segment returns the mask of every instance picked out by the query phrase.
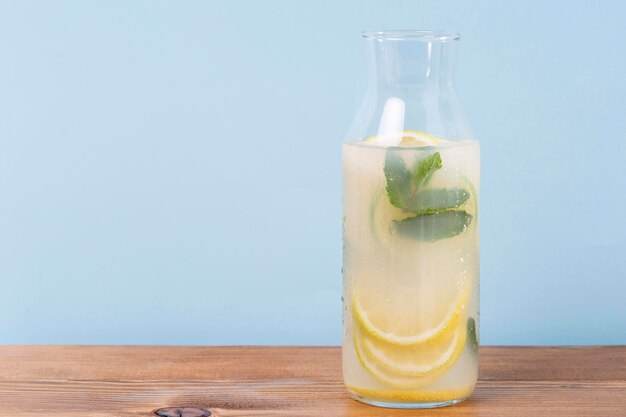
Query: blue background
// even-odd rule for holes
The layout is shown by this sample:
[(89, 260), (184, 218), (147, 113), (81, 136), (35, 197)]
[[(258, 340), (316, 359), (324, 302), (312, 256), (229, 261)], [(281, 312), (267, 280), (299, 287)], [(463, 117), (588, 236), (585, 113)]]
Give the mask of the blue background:
[(619, 2), (524, 1), (355, 1), (309, 2), (14, 1), (0, 3), (0, 296), (0, 343), (247, 344), (336, 344), (340, 342), (341, 195), (340, 144), (365, 91), (367, 70), (361, 30), (427, 28), (461, 31), (457, 71), (458, 94), (482, 146), (482, 342), (488, 344), (626, 344), (626, 100), (625, 7)]

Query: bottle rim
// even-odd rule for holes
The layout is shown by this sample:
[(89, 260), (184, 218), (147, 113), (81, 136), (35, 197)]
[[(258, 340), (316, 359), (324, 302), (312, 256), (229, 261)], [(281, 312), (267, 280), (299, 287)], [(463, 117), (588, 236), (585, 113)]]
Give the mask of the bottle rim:
[(455, 41), (460, 39), (460, 34), (456, 32), (433, 30), (383, 30), (381, 31), (363, 31), (362, 35), (365, 39), (374, 40), (410, 41), (431, 42), (442, 42)]

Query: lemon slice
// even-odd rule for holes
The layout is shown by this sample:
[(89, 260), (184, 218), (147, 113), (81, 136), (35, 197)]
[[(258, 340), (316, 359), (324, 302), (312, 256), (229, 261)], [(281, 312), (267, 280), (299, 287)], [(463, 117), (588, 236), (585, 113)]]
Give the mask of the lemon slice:
[(394, 221), (399, 221), (405, 219), (408, 215), (400, 209), (395, 207), (389, 203), (389, 200), (385, 189), (380, 189), (373, 196), (370, 208), (370, 226), (372, 235), (375, 240), (385, 248), (390, 246), (393, 241), (393, 231)]
[(459, 324), (469, 297), (469, 289), (465, 287), (459, 290), (456, 300), (440, 300), (439, 305), (449, 307), (448, 309), (440, 308), (436, 311), (431, 312), (426, 316), (419, 315), (417, 310), (403, 312), (398, 308), (405, 306), (410, 309), (416, 306), (415, 301), (397, 299), (393, 306), (396, 310), (390, 309), (383, 305), (378, 305), (370, 301), (366, 309), (361, 299), (356, 293), (353, 299), (353, 313), (355, 320), (362, 329), (364, 333), (371, 337), (393, 345), (405, 346), (437, 343), (456, 329)]
[[(355, 328), (354, 335), (354, 343), (357, 356), (364, 368), (376, 379), (388, 386), (404, 389), (415, 389), (429, 384), (438, 378), (455, 364), (459, 358), (464, 348), (466, 336), (466, 330), (464, 326), (456, 326), (454, 339), (453, 348), (450, 352), (443, 352), (440, 358), (433, 360), (427, 373), (423, 373), (419, 376), (409, 376), (405, 373), (411, 372), (417, 369), (424, 370), (429, 366), (425, 363), (410, 363), (410, 356), (401, 358), (403, 362), (397, 363), (393, 363), (394, 370), (399, 370), (403, 373), (393, 372), (388, 369), (376, 358), (371, 357), (370, 353), (367, 349), (365, 339), (358, 329)], [(385, 355), (385, 361), (390, 360), (393, 355), (398, 356), (398, 352), (391, 350)], [(414, 360), (419, 361), (419, 355), (415, 354)]]
[(361, 334), (362, 339), (361, 344), (366, 357), (388, 372), (392, 372), (401, 375), (417, 377), (422, 377), (442, 373), (457, 361), (465, 345), (467, 334), (464, 326), (459, 325), (454, 332), (439, 343), (416, 347), (391, 345), (386, 343), (372, 340), (366, 336)]
[(438, 145), (441, 141), (440, 139), (430, 134), (413, 130), (405, 130), (403, 136), (403, 137), (399, 145), (402, 146), (409, 146), (413, 147), (422, 146), (434, 146)]
[[(397, 145), (397, 146), (416, 147), (434, 146), (438, 145), (442, 140), (430, 134), (414, 130), (406, 130), (402, 132), (402, 137)], [(396, 138), (400, 136), (399, 132), (398, 134), (384, 134), (371, 136), (364, 140), (363, 143), (372, 144), (378, 144), (391, 138)]]

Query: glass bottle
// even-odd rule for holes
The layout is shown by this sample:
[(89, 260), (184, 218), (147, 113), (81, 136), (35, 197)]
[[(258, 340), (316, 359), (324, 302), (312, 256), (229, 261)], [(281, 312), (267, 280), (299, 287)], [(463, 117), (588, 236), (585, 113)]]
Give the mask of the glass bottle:
[(454, 91), (453, 76), (454, 52), (460, 38), (456, 33), (429, 31), (386, 31), (363, 33), (370, 55), (370, 81), (366, 96), (343, 145), (344, 210), (343, 363), (344, 382), (353, 398), (372, 405), (402, 408), (427, 408), (454, 404), (467, 398), (474, 389), (478, 372), (479, 272), (478, 194), (479, 190), (479, 147), (464, 117)]

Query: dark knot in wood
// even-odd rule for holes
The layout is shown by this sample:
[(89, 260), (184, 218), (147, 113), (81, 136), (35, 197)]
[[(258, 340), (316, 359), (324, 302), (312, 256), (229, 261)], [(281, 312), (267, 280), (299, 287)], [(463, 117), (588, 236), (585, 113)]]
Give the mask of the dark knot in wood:
[(208, 410), (195, 407), (184, 406), (180, 407), (173, 407), (163, 408), (159, 409), (154, 412), (157, 416), (162, 417), (207, 417), (211, 416), (211, 412)]

